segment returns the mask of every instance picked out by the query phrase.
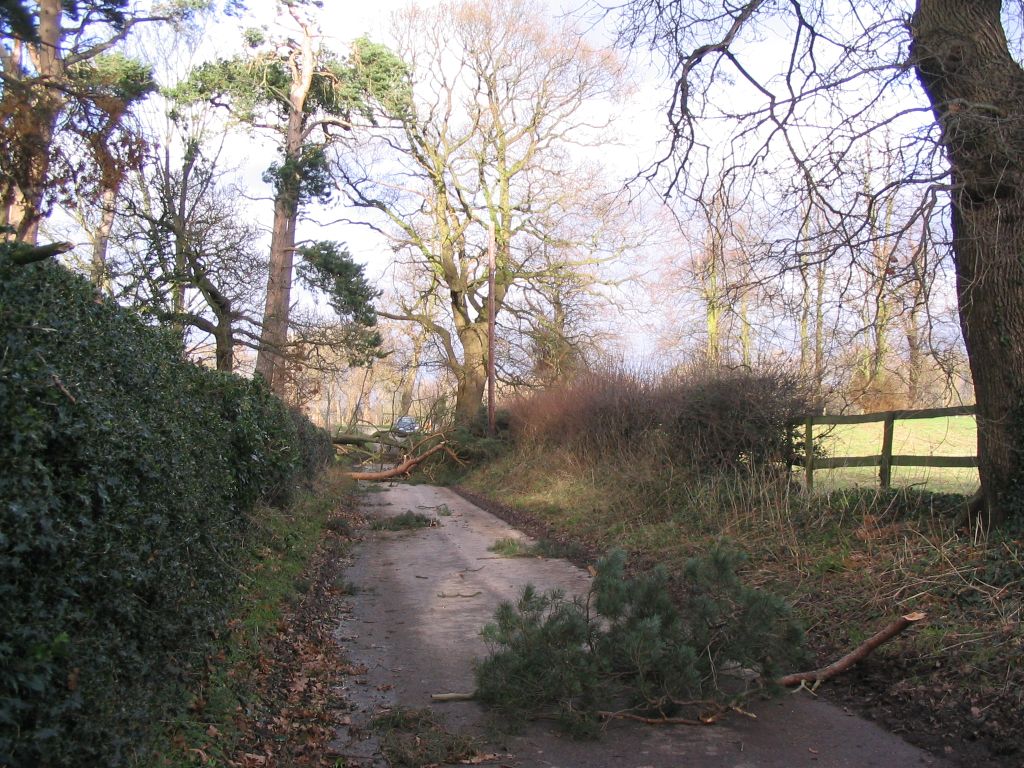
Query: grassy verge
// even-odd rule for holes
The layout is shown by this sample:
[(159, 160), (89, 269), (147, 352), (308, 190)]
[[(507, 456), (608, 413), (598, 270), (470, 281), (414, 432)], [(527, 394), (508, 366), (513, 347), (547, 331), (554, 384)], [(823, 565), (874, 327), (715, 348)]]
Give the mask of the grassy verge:
[[(326, 696), (317, 696), (330, 677), (310, 683), (307, 662), (321, 652), (309, 653), (318, 641), (302, 623), (302, 613), (307, 604), (321, 603), (333, 588), (330, 564), (345, 553), (350, 526), (340, 515), (347, 495), (354, 489), (354, 483), (332, 469), (312, 488), (300, 493), (288, 509), (261, 508), (255, 515), (256, 530), (250, 560), (239, 565), (238, 602), (233, 618), (225, 625), (220, 652), (208, 659), (204, 676), (191, 690), (188, 711), (168, 726), (166, 740), (156, 748), (156, 756), (144, 765), (178, 767), (240, 765), (237, 755), (260, 752), (261, 741), (271, 730), (264, 721), (278, 720), (294, 738), (327, 733), (322, 721), (329, 703)], [(289, 698), (295, 693), (311, 697), (305, 719), (288, 717)], [(305, 680), (300, 689), (288, 681), (290, 677)], [(298, 761), (290, 764), (317, 765), (322, 763)], [(272, 762), (252, 762), (261, 765), (285, 764)], [(314, 605), (314, 615), (322, 610)]]
[(1024, 753), (1018, 715), (1024, 705), (1024, 668), (1018, 663), (1024, 650), (1024, 540), (1007, 536), (980, 537), (955, 528), (962, 497), (904, 489), (890, 492), (851, 488), (805, 496), (782, 478), (763, 478), (753, 483), (728, 474), (696, 475), (650, 455), (645, 462), (626, 451), (616, 458), (588, 456), (555, 447), (525, 446), (473, 472), (462, 482), (468, 489), (529, 514), (558, 539), (569, 538), (594, 551), (624, 546), (634, 559), (681, 568), (687, 559), (725, 537), (750, 556), (745, 581), (789, 599), (807, 626), (809, 639), (821, 662), (836, 659), (896, 616), (920, 609), (928, 615), (927, 624), (881, 648), (861, 668), (831, 683), (831, 689), (895, 728), (911, 731), (918, 743), (977, 766), (1010, 765)]

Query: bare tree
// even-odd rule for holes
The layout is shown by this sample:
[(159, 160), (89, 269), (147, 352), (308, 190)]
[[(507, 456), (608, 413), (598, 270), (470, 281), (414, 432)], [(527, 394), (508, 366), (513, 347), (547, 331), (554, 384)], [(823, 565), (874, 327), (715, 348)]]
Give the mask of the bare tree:
[[(975, 385), (979, 414), (979, 464), (987, 523), (998, 524), (1024, 511), (1024, 467), (1021, 463), (1024, 428), (1024, 265), (1018, 257), (1023, 200), (1019, 179), (1024, 161), (1024, 71), (1014, 58), (1005, 30), (1020, 20), (1020, 6), (1005, 4), (1011, 20), (1004, 28), (1003, 3), (993, 0), (939, 0), (851, 2), (749, 0), (725, 5), (709, 0), (634, 0), (625, 6), (623, 41), (630, 45), (649, 43), (668, 58), (674, 83), (668, 112), (672, 146), (664, 165), (669, 184), (683, 189), (691, 182), (685, 176), (711, 148), (701, 118), (728, 117), (736, 129), (726, 138), (740, 173), (784, 168), (825, 211), (848, 248), (869, 249), (873, 236), (865, 219), (853, 217), (833, 192), (850, 169), (850, 157), (879, 129), (897, 134), (891, 186), (921, 185), (917, 220), (930, 217), (939, 242), (946, 239), (956, 266), (960, 319)], [(744, 100), (724, 98), (718, 85), (733, 77)], [(916, 225), (912, 217), (886, 236), (900, 239)], [(768, 37), (782, 47), (766, 54)], [(870, 197), (884, 196), (885, 189), (874, 188)], [(948, 200), (948, 220), (941, 214)]]
[(600, 194), (584, 199), (585, 179), (578, 176), (569, 145), (598, 139), (608, 121), (585, 107), (600, 99), (615, 99), (623, 86), (620, 65), (609, 52), (589, 47), (569, 24), (551, 21), (540, 6), (528, 0), (445, 3), (430, 10), (414, 7), (398, 15), (395, 26), (399, 54), (410, 66), (410, 103), (386, 114), (395, 127), (343, 163), (344, 191), (351, 203), (369, 213), (365, 221), (389, 236), (403, 261), (417, 264), (418, 284), (398, 299), (398, 306), (381, 310), (382, 316), (417, 323), (431, 332), (457, 382), (456, 420), (465, 423), (476, 417), (484, 390), (487, 352), (487, 226), (494, 226), (497, 266), (494, 301), (499, 314), (514, 301), (518, 290), (546, 271), (537, 254), (560, 249), (563, 261), (600, 259), (602, 244), (589, 234), (590, 247), (584, 257), (581, 240), (566, 241), (564, 233), (551, 230), (551, 221), (575, 218), (574, 207), (599, 206)]
[(236, 194), (225, 182), (225, 173), (217, 167), (217, 156), (205, 154), (201, 135), (187, 132), (178, 135), (179, 142), (166, 142), (126, 184), (119, 204), (120, 214), (111, 231), (111, 259), (107, 267), (114, 296), (175, 329), (185, 339), (198, 332), (200, 340), (214, 339), (216, 368), (227, 371), (234, 369), (235, 346), (240, 343), (255, 348), (259, 337), (258, 311), (259, 287), (266, 270), (266, 259), (258, 250), (260, 232), (254, 224), (246, 221)]
[(662, 345), (679, 355), (697, 358), (712, 366), (737, 364), (751, 366), (758, 355), (758, 347), (779, 330), (770, 328), (761, 316), (773, 319), (775, 299), (762, 283), (757, 271), (757, 248), (756, 227), (722, 189), (717, 194), (687, 210), (663, 208), (660, 226), (665, 238), (658, 268), (649, 281), (648, 292), (652, 301), (662, 309), (669, 326), (660, 330)]

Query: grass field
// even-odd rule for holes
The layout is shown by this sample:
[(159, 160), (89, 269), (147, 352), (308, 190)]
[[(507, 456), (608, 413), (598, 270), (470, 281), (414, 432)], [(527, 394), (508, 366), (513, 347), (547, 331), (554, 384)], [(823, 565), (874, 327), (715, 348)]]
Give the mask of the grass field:
[[(963, 456), (977, 455), (976, 423), (973, 416), (956, 416), (930, 419), (899, 420), (894, 423), (893, 454)], [(893, 467), (892, 482), (894, 487), (912, 486), (940, 492), (971, 494), (979, 487), (977, 469), (949, 468)], [(883, 424), (879, 422), (866, 424), (823, 426), (815, 428), (825, 434), (824, 445), (829, 456), (861, 456), (881, 454)], [(815, 472), (815, 487), (823, 489), (857, 486), (878, 487), (878, 468), (865, 467), (822, 470)]]

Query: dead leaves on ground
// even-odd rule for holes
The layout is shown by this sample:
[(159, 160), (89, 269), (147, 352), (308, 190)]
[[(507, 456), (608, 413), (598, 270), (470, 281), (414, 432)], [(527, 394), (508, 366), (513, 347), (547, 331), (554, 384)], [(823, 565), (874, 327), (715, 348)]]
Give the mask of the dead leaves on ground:
[(311, 588), (276, 626), (276, 634), (265, 641), (262, 651), (250, 666), (229, 671), (248, 693), (245, 706), (239, 705), (230, 735), (213, 725), (206, 729), (206, 742), (201, 744), (180, 744), (198, 765), (218, 764), (239, 768), (324, 768), (337, 765), (338, 756), (330, 750), (339, 727), (349, 724), (344, 702), (337, 693), (345, 676), (364, 671), (347, 663), (331, 634), (332, 618), (339, 613), (341, 593), (333, 584), (340, 564), (339, 548), (330, 533), (306, 571)]

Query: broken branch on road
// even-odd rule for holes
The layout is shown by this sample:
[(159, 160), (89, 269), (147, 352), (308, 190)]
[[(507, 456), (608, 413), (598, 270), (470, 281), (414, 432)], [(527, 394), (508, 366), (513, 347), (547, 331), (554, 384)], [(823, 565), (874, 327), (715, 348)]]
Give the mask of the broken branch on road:
[(813, 683), (812, 690), (823, 682), (845, 671), (865, 658), (881, 645), (898, 635), (912, 625), (926, 619), (926, 613), (916, 612), (898, 618), (852, 651), (833, 663), (817, 670), (786, 675), (776, 681), (779, 686), (788, 687)]
[(442, 451), (446, 453), (454, 460), (461, 464), (463, 463), (451, 448), (443, 442), (432, 447), (420, 455), (408, 457), (402, 462), (391, 469), (375, 472), (347, 472), (346, 476), (358, 480), (377, 481), (388, 480), (406, 474), (427, 458)]

